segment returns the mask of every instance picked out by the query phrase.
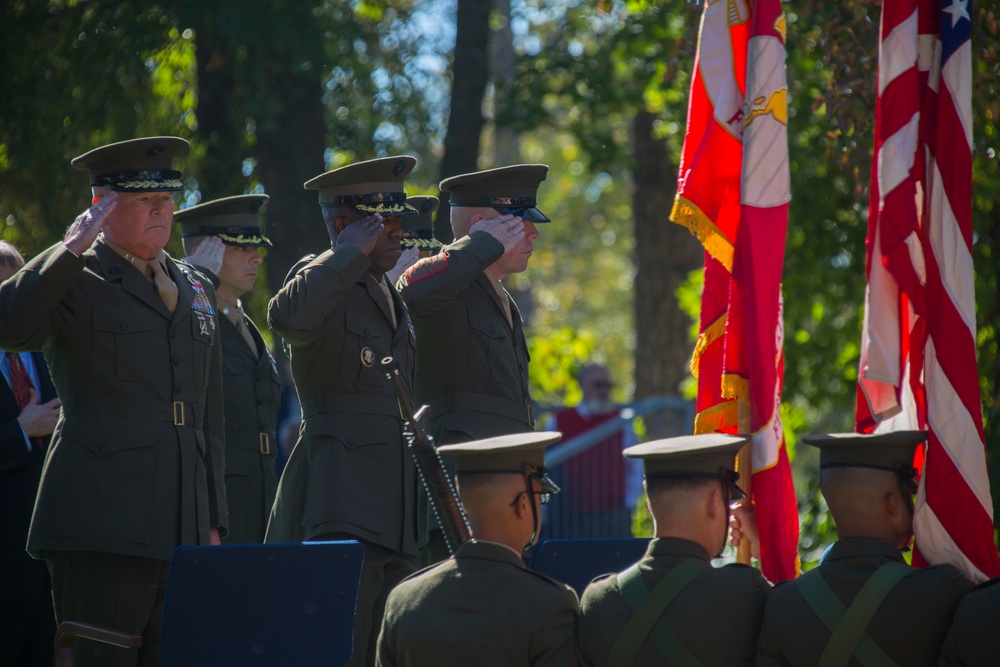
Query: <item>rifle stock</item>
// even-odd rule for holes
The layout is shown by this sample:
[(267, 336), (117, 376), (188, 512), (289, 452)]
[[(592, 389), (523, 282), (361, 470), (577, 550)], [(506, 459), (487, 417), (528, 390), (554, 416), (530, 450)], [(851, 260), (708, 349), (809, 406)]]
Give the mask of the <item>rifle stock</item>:
[(381, 361), (387, 377), (392, 384), (396, 393), (402, 415), (408, 426), (407, 438), (408, 446), (439, 522), (450, 553), (454, 554), (460, 545), (472, 539), (471, 529), (451, 481), (448, 477), (431, 438), (422, 427), (420, 419), (428, 406), (422, 406), (418, 412), (414, 413), (410, 396), (399, 375), (392, 357), (386, 357)]

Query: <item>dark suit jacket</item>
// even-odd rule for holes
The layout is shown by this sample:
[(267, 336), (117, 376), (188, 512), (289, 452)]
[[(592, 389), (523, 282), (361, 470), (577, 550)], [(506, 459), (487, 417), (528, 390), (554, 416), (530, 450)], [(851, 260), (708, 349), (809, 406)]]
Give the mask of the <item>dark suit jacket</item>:
[(43, 349), (62, 406), (62, 416), (56, 427), (41, 480), (27, 545), (34, 556), (48, 550), (85, 550), (170, 560), (177, 545), (207, 544), (213, 524), (225, 535), (227, 522), (224, 486), (224, 446), (221, 375), (221, 352), (212, 283), (186, 265), (170, 259), (167, 266), (178, 289), (178, 305), (171, 315), (148, 278), (99, 239), (82, 257), (76, 257), (60, 242), (37, 256), (0, 287), (0, 348), (15, 350)]
[[(757, 569), (738, 564), (705, 570), (676, 596), (663, 616), (688, 650), (706, 667), (750, 666), (754, 664), (755, 646), (770, 586)], [(605, 666), (608, 652), (633, 614), (621, 593), (616, 575), (605, 575), (594, 580), (586, 589), (581, 600), (581, 617), (579, 628), (580, 664), (587, 666)], [(652, 540), (639, 566), (643, 581), (650, 591), (678, 564), (689, 558), (697, 558), (709, 562), (709, 556), (702, 547), (690, 541), (676, 538), (659, 538)], [(635, 665), (662, 664), (662, 657), (648, 638), (636, 655)]]
[[(794, 580), (777, 584), (769, 597), (758, 647), (757, 665), (811, 666), (817, 664), (831, 634), (798, 590), (799, 582), (808, 577), (821, 576), (845, 606), (849, 606), (872, 575), (882, 565), (890, 561), (905, 562), (900, 551), (886, 541), (866, 538), (840, 539), (833, 545), (819, 566)], [(899, 581), (884, 600), (868, 626), (867, 633), (897, 665), (915, 667), (935, 665), (956, 607), (972, 584), (949, 564), (916, 569)], [(852, 667), (860, 663), (851, 660)]]
[(576, 622), (579, 612), (577, 596), (569, 586), (527, 569), (518, 554), (500, 544), (474, 541), (463, 544), (452, 557), (408, 577), (389, 594), (378, 644), (377, 663), (380, 667), (435, 666), (496, 666), (571, 667), (574, 663)]
[[(26, 542), (45, 454), (43, 449), (33, 444), (30, 452), (27, 447), (22, 429), (16, 420), (20, 412), (10, 386), (0, 378), (0, 537), (0, 601), (26, 601), (35, 600), (50, 588), (46, 563), (32, 559), (26, 551)], [(41, 386), (37, 388), (41, 402), (45, 403), (55, 398), (56, 394), (42, 355), (36, 351), (32, 356)], [(50, 438), (43, 438), (47, 446)]]
[(292, 373), (302, 405), (303, 423), (298, 440), (283, 471), (266, 536), (268, 543), (307, 540), (329, 533), (347, 533), (404, 554), (417, 554), (416, 502), (417, 482), (415, 466), (403, 440), (403, 426), (396, 395), (379, 362), (391, 354), (407, 389), (411, 386), (416, 351), (414, 334), (404, 303), (390, 286), (398, 326), (392, 327), (388, 303), (379, 286), (368, 276), (369, 258), (358, 249), (345, 243), (314, 257), (305, 257), (291, 271), (285, 283), (269, 304), (268, 322), (289, 347)]

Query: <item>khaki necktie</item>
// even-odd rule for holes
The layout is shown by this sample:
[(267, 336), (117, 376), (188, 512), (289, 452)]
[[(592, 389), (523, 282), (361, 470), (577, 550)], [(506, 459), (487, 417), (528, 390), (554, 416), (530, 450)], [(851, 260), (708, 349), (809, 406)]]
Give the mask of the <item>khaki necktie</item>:
[(508, 295), (502, 286), (499, 282), (494, 282), (494, 286), (501, 301), (506, 319), (507, 319), (508, 324), (513, 330), (513, 323), (512, 312)]
[(178, 301), (178, 289), (166, 270), (159, 260), (156, 259), (148, 261), (146, 265), (150, 272), (158, 293), (166, 305), (170, 313), (173, 313), (176, 309)]
[(259, 359), (259, 353), (256, 342), (249, 330), (249, 326), (245, 319), (245, 314), (239, 306), (236, 310), (235, 318), (231, 318), (237, 329), (251, 350), (255, 357)]

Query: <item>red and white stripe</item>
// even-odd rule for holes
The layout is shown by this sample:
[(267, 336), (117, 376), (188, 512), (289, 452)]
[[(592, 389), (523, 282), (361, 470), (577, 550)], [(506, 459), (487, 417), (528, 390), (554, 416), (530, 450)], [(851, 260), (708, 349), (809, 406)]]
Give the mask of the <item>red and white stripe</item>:
[(993, 539), (992, 504), (987, 473), (976, 355), (975, 297), (972, 252), (972, 191), (971, 45), (968, 36), (968, 0), (909, 0), (883, 4), (878, 105), (876, 111), (876, 151), (869, 224), (869, 274), (859, 398), (858, 429), (882, 431), (900, 428), (926, 428), (929, 432), (914, 521), (916, 540), (914, 564), (951, 563), (977, 582), (1000, 574), (1000, 557)]

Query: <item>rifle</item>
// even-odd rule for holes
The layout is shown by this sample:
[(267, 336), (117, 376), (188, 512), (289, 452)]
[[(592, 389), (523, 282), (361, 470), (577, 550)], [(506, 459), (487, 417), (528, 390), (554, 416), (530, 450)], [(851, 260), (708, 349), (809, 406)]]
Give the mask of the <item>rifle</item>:
[(432, 507), (438, 519), (450, 553), (454, 554), (462, 543), (472, 540), (471, 527), (458, 499), (456, 491), (446, 473), (430, 435), (423, 428), (420, 420), (430, 407), (424, 404), (415, 414), (410, 397), (395, 367), (393, 358), (389, 356), (382, 359), (381, 363), (385, 370), (386, 377), (393, 383), (402, 415), (408, 426), (406, 436), (409, 450), (431, 502)]

